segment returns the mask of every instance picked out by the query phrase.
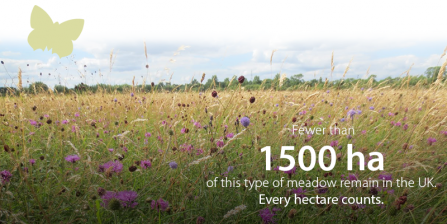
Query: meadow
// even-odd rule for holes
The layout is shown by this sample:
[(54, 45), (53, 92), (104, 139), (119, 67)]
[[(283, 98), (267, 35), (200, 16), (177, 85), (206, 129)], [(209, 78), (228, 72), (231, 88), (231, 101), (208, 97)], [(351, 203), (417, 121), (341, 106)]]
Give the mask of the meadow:
[[(371, 87), (330, 88), (289, 91), (233, 89), (224, 91), (148, 92), (135, 90), (123, 93), (111, 93), (104, 91), (65, 94), (55, 92), (0, 97), (1, 138), (0, 168), (1, 176), (0, 207), (0, 223), (443, 223), (447, 222), (446, 170), (447, 162), (445, 143), (447, 139), (447, 92), (444, 88), (392, 87), (383, 85)], [(217, 177), (238, 180), (276, 180), (282, 177), (294, 180), (322, 180), (414, 179), (431, 176), (436, 187), (371, 188), (361, 187), (337, 188), (261, 188), (254, 190), (247, 187), (207, 187), (206, 182)], [(317, 151), (325, 145), (332, 145), (337, 151), (337, 163), (332, 171), (324, 171), (317, 166), (309, 172), (299, 168), (289, 171), (265, 170), (266, 157), (261, 149), (270, 145), (272, 152), (271, 167), (287, 166), (287, 160), (279, 159), (281, 146), (295, 146), (295, 150), (287, 153), (297, 159), (299, 147), (310, 145)], [(259, 194), (282, 197), (309, 197), (317, 195), (331, 197), (368, 197), (373, 195), (382, 197), (383, 205), (364, 204), (290, 205), (266, 205), (258, 203)], [(346, 144), (352, 144), (355, 151), (362, 152), (368, 160), (369, 152), (381, 152), (384, 156), (384, 171), (359, 170), (356, 161), (352, 171), (346, 171)], [(292, 126), (309, 128), (326, 127), (326, 133), (319, 135), (301, 135), (292, 133)], [(356, 130), (355, 134), (349, 135), (328, 132), (329, 126)]]

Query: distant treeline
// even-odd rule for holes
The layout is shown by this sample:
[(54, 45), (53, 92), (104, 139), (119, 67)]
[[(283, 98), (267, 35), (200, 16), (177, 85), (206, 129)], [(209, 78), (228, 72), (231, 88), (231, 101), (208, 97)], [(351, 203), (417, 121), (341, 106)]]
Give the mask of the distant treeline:
[[(232, 79), (226, 78), (221, 82), (215, 74), (205, 82), (193, 79), (191, 83), (179, 85), (161, 82), (157, 84), (151, 83), (144, 85), (128, 85), (130, 84), (116, 85), (101, 84), (93, 85), (87, 85), (83, 83), (78, 84), (73, 88), (68, 88), (61, 85), (57, 85), (52, 89), (42, 82), (35, 82), (20, 90), (13, 87), (0, 87), (0, 93), (3, 95), (8, 94), (17, 95), (21, 92), (29, 94), (35, 94), (45, 92), (68, 93), (79, 93), (88, 92), (92, 93), (101, 92), (119, 93), (128, 92), (154, 92), (164, 91), (187, 92), (194, 91), (198, 92), (212, 89), (219, 90), (232, 90), (242, 88), (246, 90), (263, 90), (267, 89), (282, 90), (298, 90), (336, 88), (337, 89), (346, 89), (355, 86), (359, 88), (369, 88), (379, 86), (389, 86), (392, 88), (403, 88), (415, 86), (423, 88), (427, 88), (437, 80), (441, 66), (437, 66), (428, 68), (423, 75), (415, 76), (408, 76), (407, 73), (395, 78), (389, 77), (378, 81), (376, 75), (371, 75), (364, 79), (359, 79), (351, 78), (335, 80), (323, 79), (322, 78), (305, 81), (302, 74), (297, 74), (290, 77), (281, 76), (280, 74), (276, 74), (274, 78), (261, 80), (259, 76), (254, 76), (253, 80), (234, 76)], [(446, 71), (443, 72), (442, 81), (444, 82), (446, 78)], [(203, 77), (207, 77), (204, 73)]]

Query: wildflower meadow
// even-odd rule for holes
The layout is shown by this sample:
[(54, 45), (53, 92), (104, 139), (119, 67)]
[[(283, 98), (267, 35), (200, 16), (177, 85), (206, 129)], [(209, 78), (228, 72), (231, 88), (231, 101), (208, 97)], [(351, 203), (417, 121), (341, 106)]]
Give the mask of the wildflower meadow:
[[(0, 223), (433, 223), (445, 223), (447, 219), (446, 177), (447, 161), (445, 146), (447, 138), (447, 91), (440, 85), (424, 88), (418, 86), (397, 88), (384, 85), (355, 85), (342, 89), (335, 86), (304, 90), (282, 91), (272, 89), (244, 90), (244, 77), (239, 77), (239, 88), (223, 90), (210, 88), (197, 91), (146, 91), (136, 88), (120, 93), (105, 90), (63, 93), (55, 92), (7, 94), (0, 99), (1, 129), (0, 142), (2, 149), (0, 156)], [(375, 180), (380, 181), (415, 180), (415, 186), (339, 187), (314, 186), (306, 187), (251, 187), (248, 183), (279, 180)], [(300, 148), (307, 145), (315, 149), (317, 156), (324, 145), (335, 149), (336, 166), (327, 172), (318, 165), (306, 172), (298, 164), (285, 171), (279, 171), (278, 166), (289, 166), (288, 160), (280, 158), (280, 146), (295, 146), (287, 154), (298, 160)], [(317, 196), (341, 199), (336, 203), (306, 204), (260, 203), (259, 195), (303, 199)], [(380, 152), (383, 156), (383, 170), (374, 171), (358, 168), (371, 160), (370, 152)], [(347, 145), (364, 156), (364, 161), (354, 158), (353, 170), (347, 170)], [(326, 130), (319, 134), (312, 133), (300, 134), (293, 129), (322, 127)], [(214, 180), (240, 181), (240, 185), (208, 185)], [(430, 177), (433, 186), (420, 187), (416, 181)], [(307, 150), (301, 158), (308, 165), (313, 157)], [(380, 197), (381, 204), (374, 204), (364, 198)], [(266, 159), (265, 146), (271, 146), (271, 157)], [(331, 156), (326, 152), (323, 163), (330, 164)], [(345, 204), (340, 202), (345, 197), (357, 198)], [(267, 159), (272, 168), (266, 171)], [(351, 128), (352, 133), (340, 133)]]

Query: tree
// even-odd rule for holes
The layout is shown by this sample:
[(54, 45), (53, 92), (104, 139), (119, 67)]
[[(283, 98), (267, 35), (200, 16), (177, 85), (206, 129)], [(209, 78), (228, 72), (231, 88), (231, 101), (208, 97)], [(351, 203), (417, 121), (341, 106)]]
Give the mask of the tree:
[(256, 76), (254, 77), (252, 82), (254, 83), (252, 84), (260, 84), (263, 82), (261, 81), (259, 76)]
[(290, 78), (292, 86), (293, 85), (297, 85), (303, 82), (303, 75), (301, 74), (296, 74), (294, 75)]
[[(441, 68), (441, 66), (434, 66), (436, 67), (431, 67), (427, 68), (425, 72), (424, 73), (427, 77), (429, 83), (432, 83), (436, 81), (438, 75)], [(446, 73), (444, 70), (443, 77), (445, 77)]]

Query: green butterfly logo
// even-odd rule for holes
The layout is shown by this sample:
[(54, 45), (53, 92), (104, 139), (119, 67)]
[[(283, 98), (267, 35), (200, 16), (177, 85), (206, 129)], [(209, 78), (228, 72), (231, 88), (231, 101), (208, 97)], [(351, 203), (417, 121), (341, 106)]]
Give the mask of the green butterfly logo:
[(60, 58), (67, 56), (71, 54), (73, 50), (73, 43), (80, 35), (83, 29), (84, 23), (84, 19), (77, 19), (69, 20), (60, 24), (57, 22), (53, 23), (53, 22), (49, 15), (41, 8), (36, 5), (33, 9), (31, 16), (31, 26), (34, 30), (29, 34), (28, 39), (28, 43), (34, 50), (38, 49), (42, 49), (43, 51), (47, 48), (48, 50), (52, 49), (52, 53), (56, 53)]

